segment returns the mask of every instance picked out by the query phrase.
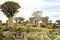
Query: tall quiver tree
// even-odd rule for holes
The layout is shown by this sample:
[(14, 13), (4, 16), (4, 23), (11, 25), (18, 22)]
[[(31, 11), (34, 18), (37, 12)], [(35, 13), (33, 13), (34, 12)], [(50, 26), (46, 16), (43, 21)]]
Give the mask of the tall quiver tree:
[(38, 27), (40, 27), (40, 23), (39, 22), (42, 15), (42, 11), (37, 11), (32, 14), (32, 17), (33, 15), (36, 19), (37, 28)]
[(13, 27), (13, 17), (16, 12), (18, 12), (18, 9), (21, 8), (19, 4), (15, 2), (10, 1), (3, 3), (1, 6), (1, 11), (7, 16), (8, 20), (8, 27)]

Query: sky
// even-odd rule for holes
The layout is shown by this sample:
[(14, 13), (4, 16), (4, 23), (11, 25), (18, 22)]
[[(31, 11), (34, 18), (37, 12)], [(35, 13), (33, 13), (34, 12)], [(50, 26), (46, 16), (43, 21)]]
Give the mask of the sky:
[[(0, 5), (7, 1), (14, 1), (18, 3), (20, 3), (18, 4), (22, 7), (18, 10), (20, 11), (13, 16), (16, 17), (20, 17), (18, 16), (23, 17), (27, 20), (28, 20), (28, 18), (32, 16), (33, 12), (38, 11), (43, 11), (42, 16), (49, 16), (49, 20), (53, 20), (51, 21), (55, 22), (55, 20), (60, 19), (60, 0), (0, 0)], [(8, 18), (4, 15), (4, 13), (0, 11), (0, 21), (1, 19), (4, 23)]]

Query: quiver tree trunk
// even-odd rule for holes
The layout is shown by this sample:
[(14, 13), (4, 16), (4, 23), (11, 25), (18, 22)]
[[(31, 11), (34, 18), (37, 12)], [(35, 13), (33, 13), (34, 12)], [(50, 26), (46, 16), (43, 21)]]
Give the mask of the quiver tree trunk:
[(38, 18), (36, 23), (37, 27), (41, 27), (40, 26), (39, 20), (40, 21)]
[(13, 17), (11, 15), (8, 19), (8, 27), (13, 27)]
[(41, 20), (38, 19), (37, 27), (40, 27), (40, 23), (38, 22)]
[(44, 24), (42, 25), (46, 26), (47, 25), (46, 21), (42, 23)]

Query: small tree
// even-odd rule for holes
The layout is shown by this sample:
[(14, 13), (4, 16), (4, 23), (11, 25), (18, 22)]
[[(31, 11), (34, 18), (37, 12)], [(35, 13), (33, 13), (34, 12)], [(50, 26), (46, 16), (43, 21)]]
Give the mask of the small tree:
[(4, 3), (3, 3), (0, 8), (1, 8), (1, 11), (7, 16), (8, 20), (8, 27), (13, 27), (13, 17), (16, 12), (18, 12), (18, 9), (21, 8), (19, 4), (15, 2), (9, 1)]
[(30, 17), (29, 19), (31, 23), (35, 23), (35, 17)]
[(37, 26), (38, 27), (40, 27), (40, 23), (39, 22), (42, 15), (42, 11), (37, 11), (33, 13), (32, 16), (34, 16), (36, 18)]
[(35, 17), (31, 17), (29, 18), (31, 25), (32, 28), (33, 24), (35, 24), (35, 20), (36, 22)]
[(18, 21), (18, 17), (14, 17), (15, 22), (16, 22), (14, 26), (14, 27), (17, 26)]
[(2, 26), (2, 21), (0, 19), (0, 29)]
[(18, 17), (14, 17), (14, 20), (16, 21), (16, 25), (18, 21)]
[(18, 20), (19, 23), (23, 23), (25, 19), (22, 17), (18, 17), (19, 22)]
[(47, 16), (43, 17), (41, 17), (41, 19), (43, 23), (43, 25), (47, 25), (48, 23), (48, 21), (49, 17)]
[(60, 20), (56, 20), (56, 21), (58, 24), (59, 26), (60, 24)]
[(49, 20), (50, 26), (52, 24), (52, 20)]

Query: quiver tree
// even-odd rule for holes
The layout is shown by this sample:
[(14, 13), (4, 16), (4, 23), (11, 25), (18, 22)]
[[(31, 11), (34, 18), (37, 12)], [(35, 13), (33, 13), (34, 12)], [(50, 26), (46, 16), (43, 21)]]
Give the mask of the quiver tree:
[(18, 17), (18, 22), (22, 24), (23, 23), (25, 19), (22, 17)]
[(59, 26), (60, 24), (60, 20), (56, 20), (56, 22)]
[(18, 17), (14, 17), (14, 19), (17, 25), (18, 21)]
[(49, 24), (51, 25), (52, 24), (52, 20), (49, 20)]
[(29, 19), (32, 24), (35, 23), (35, 17), (30, 17)]
[(29, 24), (30, 23), (28, 19), (27, 21), (26, 19), (25, 24)]
[(0, 28), (2, 28), (2, 21), (0, 19)]
[(48, 21), (49, 17), (47, 16), (43, 17), (41, 17), (41, 19), (43, 23), (44, 26), (45, 24), (45, 27), (48, 23)]
[(2, 21), (0, 19), (0, 24), (2, 24)]
[(33, 15), (36, 19), (37, 28), (38, 27), (40, 27), (40, 23), (39, 22), (42, 15), (42, 11), (37, 11), (32, 14), (32, 17)]
[(15, 2), (9, 1), (4, 3), (3, 3), (0, 8), (1, 8), (1, 11), (7, 16), (8, 20), (8, 27), (13, 27), (13, 17), (16, 12), (18, 12), (18, 9), (21, 8), (19, 4)]
[(14, 17), (15, 23), (14, 27), (17, 26), (18, 21), (18, 17)]
[(32, 28), (33, 25), (32, 24), (35, 24), (35, 20), (36, 22), (35, 17), (31, 17), (29, 18), (31, 25)]

